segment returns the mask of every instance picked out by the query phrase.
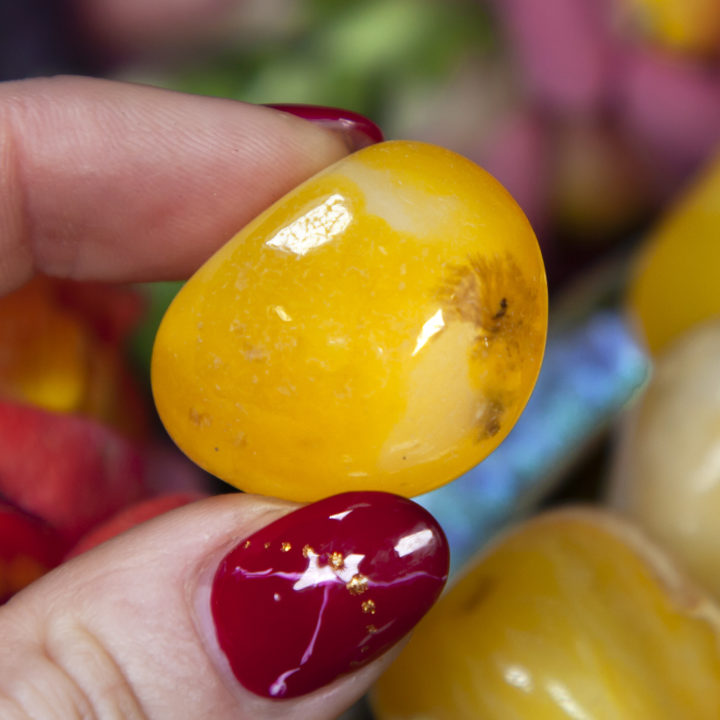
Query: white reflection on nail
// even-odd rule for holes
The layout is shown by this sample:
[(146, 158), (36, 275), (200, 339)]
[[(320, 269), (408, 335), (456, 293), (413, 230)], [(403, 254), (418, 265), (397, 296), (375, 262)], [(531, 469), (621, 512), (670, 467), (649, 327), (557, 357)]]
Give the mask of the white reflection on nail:
[(313, 587), (328, 582), (335, 582), (339, 579), (343, 583), (349, 582), (359, 571), (359, 565), (366, 555), (354, 553), (343, 557), (343, 567), (339, 569), (333, 568), (330, 564), (320, 565), (319, 560), (319, 555), (310, 550), (307, 555), (308, 561), (307, 568), (293, 585), (293, 590), (298, 591), (308, 587)]
[(424, 530), (402, 537), (395, 546), (394, 549), (399, 557), (403, 557), (418, 550), (423, 548), (433, 540), (433, 532), (429, 528)]

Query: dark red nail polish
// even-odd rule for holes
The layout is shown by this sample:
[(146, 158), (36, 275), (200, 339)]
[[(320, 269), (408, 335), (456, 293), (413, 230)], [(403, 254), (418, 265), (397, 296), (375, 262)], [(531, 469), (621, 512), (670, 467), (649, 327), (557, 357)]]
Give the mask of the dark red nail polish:
[(271, 104), (266, 106), (291, 114), (338, 131), (347, 137), (353, 150), (358, 150), (369, 145), (384, 141), (383, 133), (377, 125), (363, 115), (347, 110), (330, 107), (299, 104)]
[(213, 581), (211, 605), (218, 640), (239, 682), (253, 693), (270, 698), (290, 698), (309, 693), (377, 658), (408, 633), (438, 598), (447, 577), (449, 556), (446, 538), (434, 518), (419, 505), (399, 496), (381, 492), (352, 492), (334, 496), (304, 507), (267, 526), (238, 545), (221, 563)]

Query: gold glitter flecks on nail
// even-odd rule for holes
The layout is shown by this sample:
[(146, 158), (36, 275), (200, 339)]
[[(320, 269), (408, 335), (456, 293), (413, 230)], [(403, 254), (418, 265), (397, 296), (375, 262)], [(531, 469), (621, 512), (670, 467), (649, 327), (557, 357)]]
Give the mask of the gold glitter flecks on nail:
[(290, 551), (292, 547), (290, 542), (286, 541), (281, 543), (281, 551), (284, 552), (288, 552)]
[(314, 551), (310, 545), (306, 544), (302, 549), (302, 553), (305, 558), (309, 558), (311, 555), (315, 555)]
[(376, 607), (375, 603), (371, 598), (362, 602), (361, 607), (363, 613), (368, 614), (374, 615), (376, 611)]
[(269, 541), (264, 543), (264, 547), (265, 549), (269, 549), (271, 544)]
[(377, 627), (372, 624), (370, 624), (366, 626), (366, 631), (371, 635), (372, 635), (378, 632)]
[(243, 546), (244, 549), (248, 549), (250, 547), (251, 543), (251, 541), (250, 540), (246, 540)]
[(347, 590), (349, 591), (351, 595), (362, 595), (368, 588), (368, 578), (361, 574), (355, 574), (346, 585)]
[(335, 570), (341, 570), (344, 566), (344, 557), (341, 553), (337, 551), (333, 551), (329, 557), (329, 563), (331, 567)]

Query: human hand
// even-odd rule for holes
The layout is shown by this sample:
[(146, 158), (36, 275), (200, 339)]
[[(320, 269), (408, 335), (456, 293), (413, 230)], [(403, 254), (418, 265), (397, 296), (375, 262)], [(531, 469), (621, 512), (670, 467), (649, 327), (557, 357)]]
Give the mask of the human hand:
[[(332, 718), (360, 696), (391, 659), (383, 652), (403, 635), (434, 601), (447, 573), (447, 549), (438, 527), (420, 507), (393, 496), (367, 494), (319, 502), (293, 514), (298, 505), (246, 495), (220, 496), (176, 510), (74, 559), (37, 581), (0, 609), (0, 717), (11, 719), (84, 717), (165, 718)], [(346, 134), (266, 108), (98, 80), (63, 78), (0, 85), (0, 183), (0, 291), (18, 288), (36, 272), (80, 280), (126, 281), (186, 277), (222, 242), (284, 192), (353, 149), (354, 125)], [(250, 539), (250, 562), (285, 568), (288, 623), (279, 638), (265, 581), (245, 571), (237, 582), (231, 565), (215, 575), (227, 554)], [(407, 552), (393, 552), (402, 537), (421, 534), (428, 541)], [(312, 601), (296, 600), (302, 590), (293, 588), (303, 576), (307, 584)], [(293, 699), (280, 700), (284, 680)]]

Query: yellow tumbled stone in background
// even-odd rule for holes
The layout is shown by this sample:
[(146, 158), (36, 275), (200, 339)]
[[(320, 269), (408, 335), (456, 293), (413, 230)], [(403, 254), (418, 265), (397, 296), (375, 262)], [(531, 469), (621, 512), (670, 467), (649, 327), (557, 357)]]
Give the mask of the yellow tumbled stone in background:
[(541, 364), (547, 323), (547, 290), (542, 260), (535, 236), (521, 210), (500, 184), (478, 166), (447, 150), (416, 142), (387, 142), (364, 149), (328, 168), (285, 196), (221, 248), (186, 284), (169, 309), (157, 335), (152, 364), (153, 391), (160, 416), (175, 442), (196, 462), (219, 477), (247, 491), (307, 501), (350, 489), (380, 489), (410, 496), (425, 492), (458, 476), (489, 454), (509, 432), (529, 397)]
[(565, 510), (532, 520), (496, 544), (443, 596), (416, 628), (407, 646), (379, 681), (372, 697), (377, 720), (650, 720), (716, 720), (720, 715), (720, 611), (716, 605), (688, 582), (644, 536), (609, 513), (587, 510)]
[(720, 4), (715, 0), (622, 0), (618, 5), (620, 9), (624, 10), (639, 33), (664, 49), (692, 55), (716, 55), (720, 38)]
[(720, 315), (720, 154), (693, 183), (683, 197), (674, 205), (647, 239), (640, 253), (629, 288), (628, 303), (630, 311), (638, 326), (639, 332), (654, 355), (658, 353), (695, 324)]
[(692, 328), (668, 346), (656, 360), (650, 381), (624, 417), (615, 443), (614, 464), (610, 486), (610, 501), (678, 559), (699, 582), (720, 599), (720, 446), (720, 317)]

